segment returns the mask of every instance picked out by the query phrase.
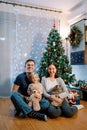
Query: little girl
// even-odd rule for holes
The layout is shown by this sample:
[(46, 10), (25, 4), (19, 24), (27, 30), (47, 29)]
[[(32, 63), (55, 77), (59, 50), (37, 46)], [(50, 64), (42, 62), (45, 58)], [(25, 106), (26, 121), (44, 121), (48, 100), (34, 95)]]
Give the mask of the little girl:
[(37, 73), (33, 73), (29, 75), (28, 74), (28, 78), (31, 83), (30, 85), (29, 83), (28, 90), (27, 91), (30, 96), (30, 89), (31, 87), (33, 91), (33, 86), (37, 86), (36, 85), (41, 89), (37, 91), (42, 94), (43, 94), (43, 87), (41, 83), (39, 81), (39, 77)]
[[(37, 73), (33, 73), (29, 75), (28, 74), (28, 78), (31, 83), (32, 84), (29, 84), (27, 92), (29, 95), (29, 103), (28, 103), (32, 108), (33, 106), (34, 111), (39, 111), (41, 107), (40, 108), (40, 104), (39, 104), (42, 98), (43, 91), (43, 87), (41, 83), (39, 81), (39, 77)], [(47, 120), (47, 116), (45, 114), (45, 120)]]
[[(33, 107), (34, 112), (35, 111), (39, 111), (41, 109), (40, 102), (42, 98), (43, 91), (43, 87), (41, 83), (39, 81), (39, 77), (37, 73), (31, 73), (33, 74), (29, 74), (28, 77), (28, 78), (31, 83), (32, 84), (29, 84), (27, 91), (27, 92), (29, 96), (28, 101), (30, 102), (28, 104), (32, 107)], [(47, 120), (47, 116), (45, 114), (44, 118), (45, 122)], [(33, 100), (32, 98), (33, 96)]]

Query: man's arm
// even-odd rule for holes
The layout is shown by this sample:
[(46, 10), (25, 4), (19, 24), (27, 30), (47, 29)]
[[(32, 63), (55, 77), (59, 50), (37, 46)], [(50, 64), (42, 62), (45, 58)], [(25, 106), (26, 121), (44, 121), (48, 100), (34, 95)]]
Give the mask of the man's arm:
[[(13, 84), (13, 86), (11, 90), (11, 92), (18, 92), (18, 90), (20, 86), (16, 85), (17, 84)], [(20, 94), (24, 99), (25, 97), (25, 96), (21, 94)]]
[[(18, 90), (20, 86), (19, 86), (15, 84), (13, 84), (13, 86), (11, 90), (11, 92), (18, 92)], [(20, 95), (28, 101), (29, 101), (29, 97), (23, 95), (19, 93)]]
[(11, 92), (17, 92), (19, 88), (19, 86), (15, 84), (14, 84), (12, 88), (11, 87)]

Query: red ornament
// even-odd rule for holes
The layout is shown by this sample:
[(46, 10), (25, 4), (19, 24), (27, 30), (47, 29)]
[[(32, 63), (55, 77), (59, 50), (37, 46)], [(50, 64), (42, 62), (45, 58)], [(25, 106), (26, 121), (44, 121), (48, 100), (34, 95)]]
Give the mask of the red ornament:
[(48, 50), (51, 50), (50, 46), (49, 48), (48, 46)]
[(66, 72), (66, 69), (64, 69), (64, 72)]

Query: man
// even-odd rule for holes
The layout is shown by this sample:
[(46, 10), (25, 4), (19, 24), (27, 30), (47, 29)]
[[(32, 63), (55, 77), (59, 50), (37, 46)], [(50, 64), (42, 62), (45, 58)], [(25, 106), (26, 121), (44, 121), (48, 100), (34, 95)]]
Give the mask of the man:
[[(31, 59), (28, 59), (25, 63), (25, 68), (26, 72), (24, 72), (18, 75), (15, 80), (13, 86), (11, 90), (11, 100), (13, 103), (16, 109), (16, 115), (20, 114), (21, 111), (25, 116), (29, 117), (33, 117), (41, 120), (45, 120), (45, 121), (47, 120), (47, 116), (44, 114), (42, 114), (38, 112), (33, 111), (31, 107), (29, 107), (29, 105), (27, 103), (27, 99), (29, 98), (27, 92), (28, 85), (30, 84), (29, 80), (27, 76), (33, 72), (35, 68), (35, 61)], [(47, 109), (49, 107), (49, 103), (46, 99), (42, 99), (40, 103), (41, 109), (42, 111)]]

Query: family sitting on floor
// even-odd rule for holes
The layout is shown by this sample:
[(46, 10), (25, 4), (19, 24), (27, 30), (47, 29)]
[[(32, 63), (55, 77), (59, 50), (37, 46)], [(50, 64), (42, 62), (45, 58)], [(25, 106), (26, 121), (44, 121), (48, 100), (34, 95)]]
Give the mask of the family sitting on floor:
[(15, 109), (15, 115), (20, 116), (21, 112), (25, 117), (30, 117), (46, 121), (48, 116), (50, 118), (55, 118), (60, 116), (71, 117), (75, 114), (78, 110), (79, 109), (83, 107), (82, 105), (76, 105), (76, 94), (78, 94), (67, 90), (67, 88), (62, 78), (57, 75), (57, 68), (55, 64), (54, 63), (50, 63), (48, 66), (47, 71), (48, 69), (46, 76), (41, 78), (41, 84), (39, 81), (39, 77), (37, 73), (34, 73), (35, 65), (35, 61), (32, 59), (28, 59), (25, 63), (25, 69), (26, 71), (18, 75), (15, 80), (13, 86), (11, 90), (11, 100), (14, 105)]

